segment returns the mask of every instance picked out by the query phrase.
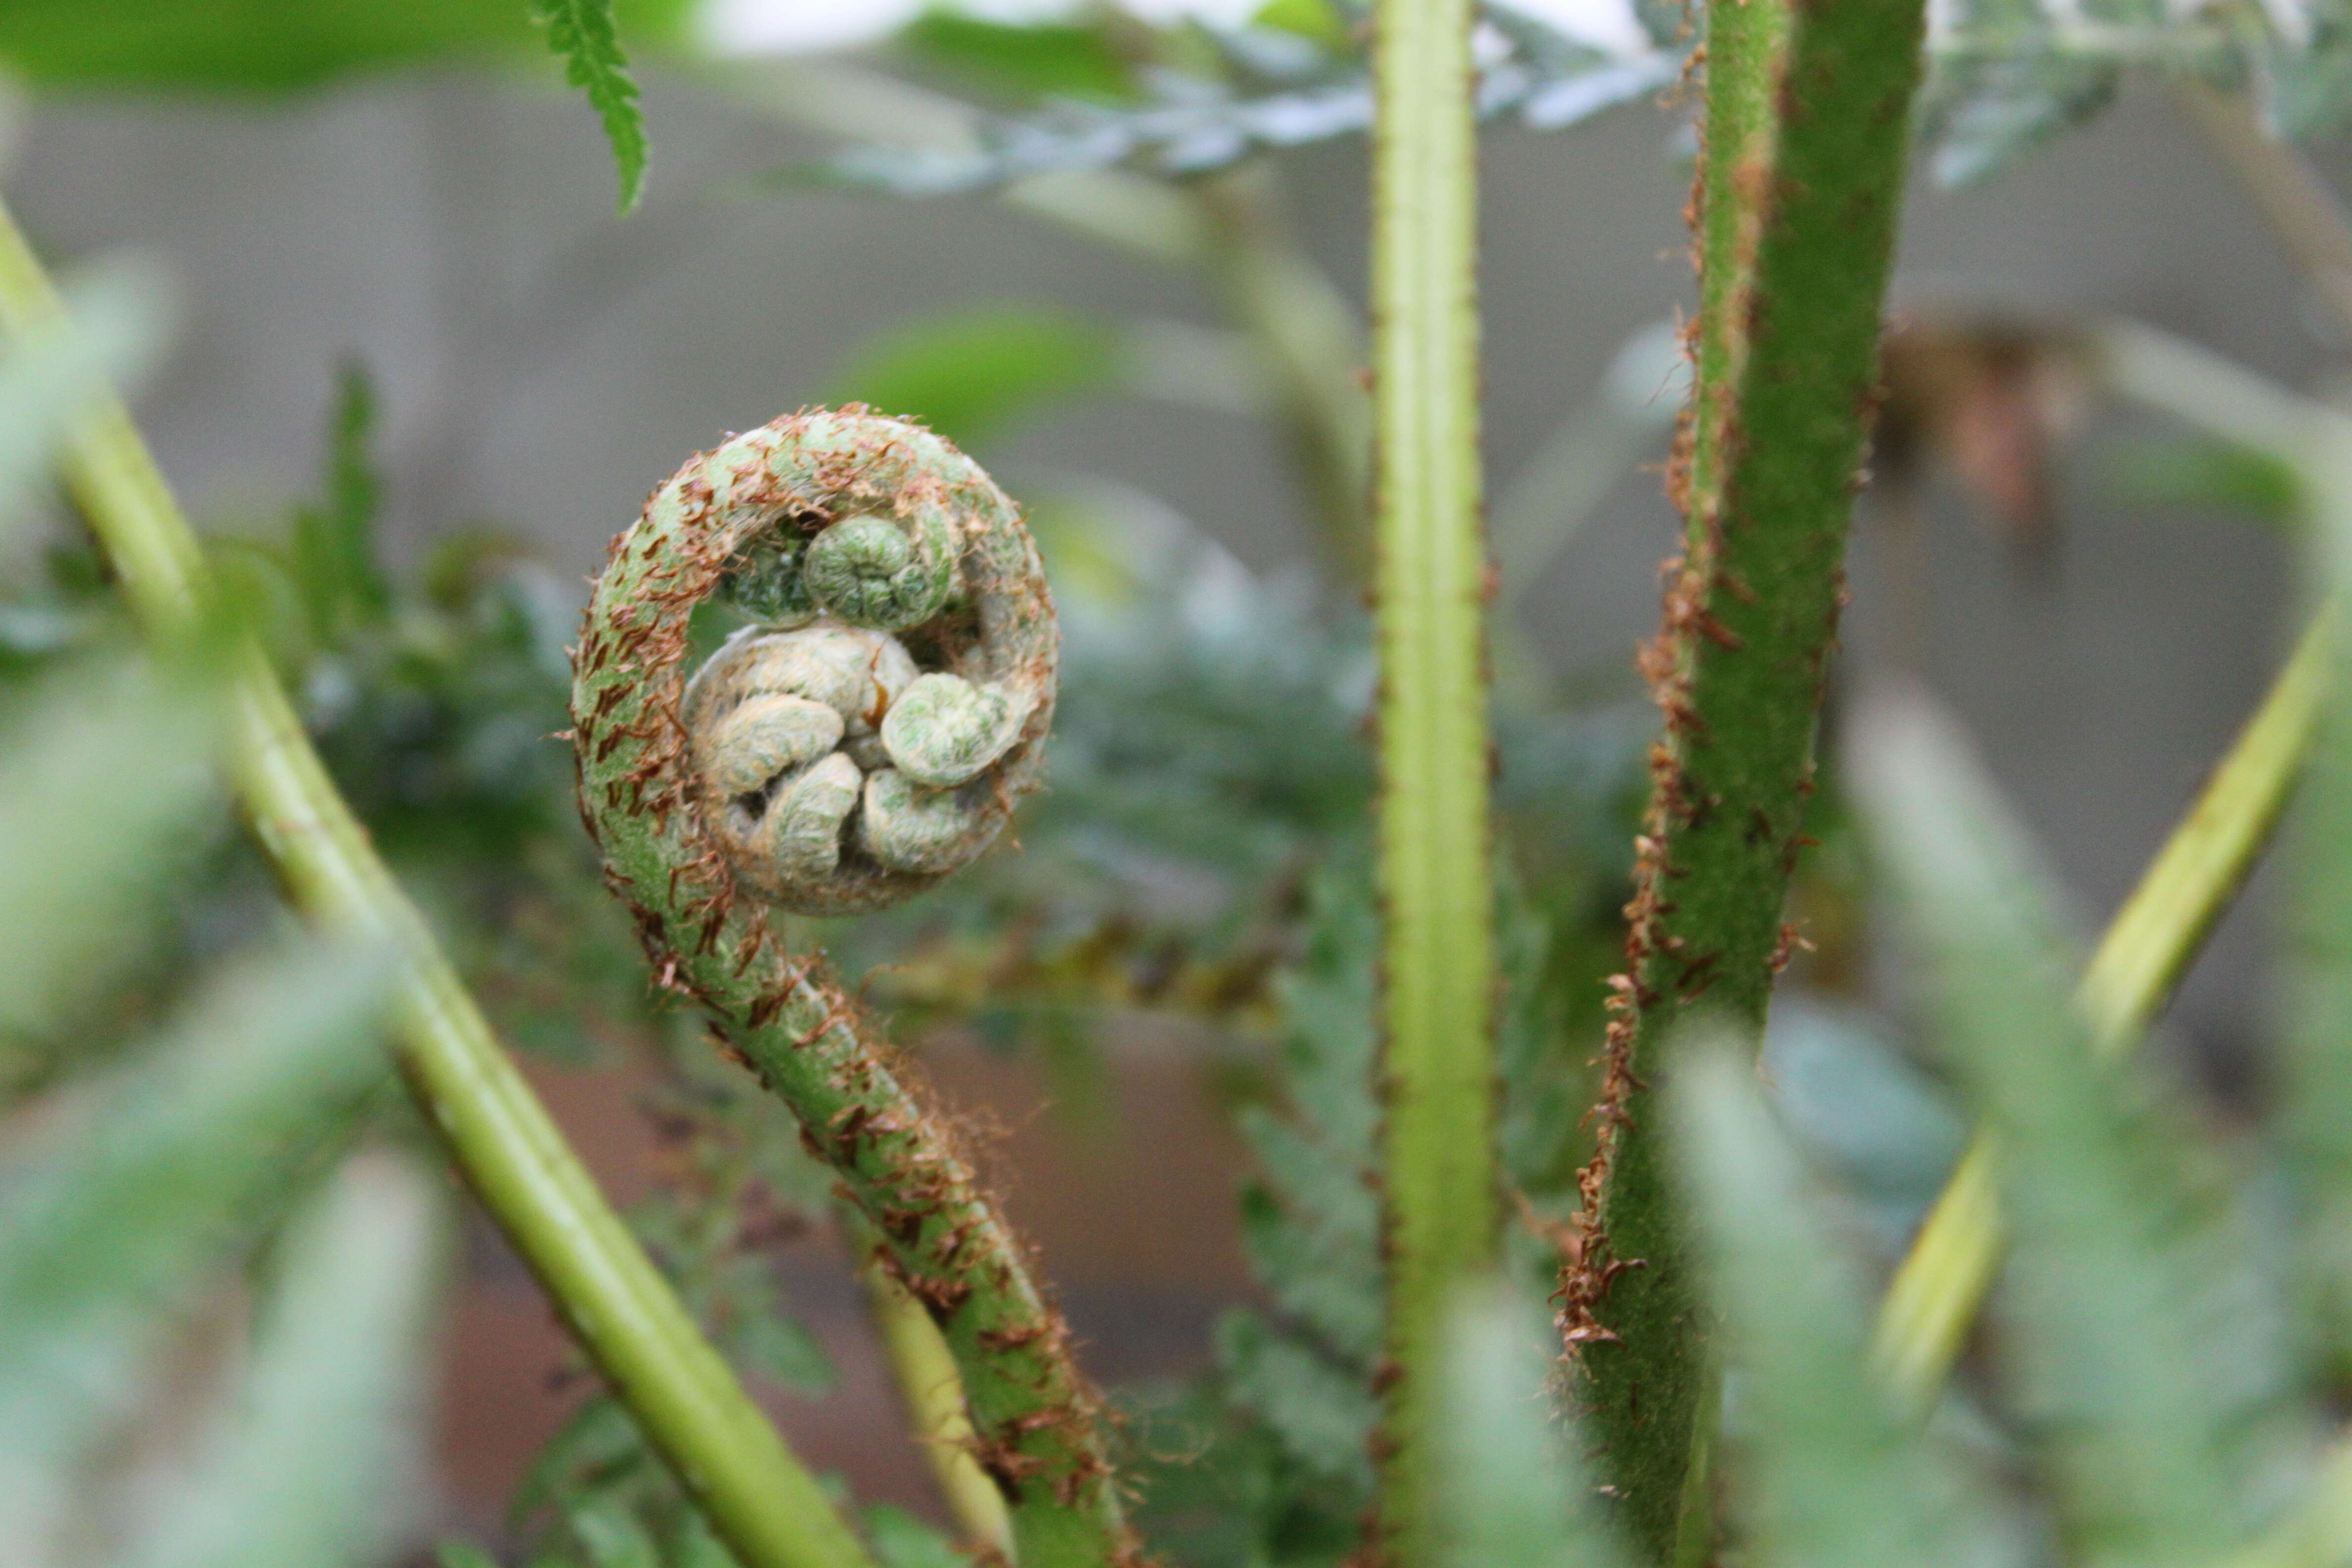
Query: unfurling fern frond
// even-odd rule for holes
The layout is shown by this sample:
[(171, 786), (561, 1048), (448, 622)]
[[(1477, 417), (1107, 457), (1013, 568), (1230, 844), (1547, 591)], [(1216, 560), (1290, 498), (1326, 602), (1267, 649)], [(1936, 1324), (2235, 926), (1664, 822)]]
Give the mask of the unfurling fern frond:
[[(617, 540), (591, 602), (577, 659), (572, 707), (583, 818), (605, 853), (608, 883), (633, 910), (660, 979), (703, 1004), (719, 1037), (794, 1111), (810, 1151), (828, 1163), (881, 1239), (881, 1260), (938, 1323), (963, 1376), (979, 1459), (1008, 1497), (1024, 1568), (1121, 1559), (1131, 1549), (1098, 1439), (1095, 1397), (1071, 1363), (1064, 1321), (1033, 1281), (1027, 1258), (950, 1131), (902, 1079), (902, 1068), (815, 958), (788, 952), (761, 905), (827, 914), (879, 909), (928, 889), (984, 851), (1037, 776), (1055, 688), (1056, 627), (1034, 549), (1012, 504), (976, 465), (931, 432), (856, 407), (786, 416), (693, 459), (653, 495), (641, 520)], [(695, 607), (722, 593), (755, 618), (689, 681), (687, 671)]]

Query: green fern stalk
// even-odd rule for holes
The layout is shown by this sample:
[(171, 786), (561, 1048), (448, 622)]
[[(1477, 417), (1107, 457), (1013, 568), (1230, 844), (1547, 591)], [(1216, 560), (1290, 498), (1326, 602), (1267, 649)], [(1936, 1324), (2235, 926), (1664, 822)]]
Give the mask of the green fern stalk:
[(1372, 286), (1377, 511), (1374, 574), (1380, 663), (1378, 884), (1381, 905), (1381, 1166), (1389, 1314), (1382, 1423), (1376, 1439), (1383, 1474), (1376, 1526), (1384, 1552), (1402, 1563), (1435, 1562), (1433, 1431), (1447, 1311), (1460, 1280), (1487, 1267), (1496, 1249), (1498, 1212), (1493, 1136), (1495, 956), (1487, 794), (1489, 753), (1482, 626), (1486, 563), (1479, 517), (1474, 136), (1469, 0), (1381, 0), (1376, 11)]
[[(2104, 934), (2079, 984), (2074, 1001), (2097, 1051), (2111, 1057), (2127, 1049), (2153, 1021), (2213, 924), (2231, 900), (2280, 819), (2312, 741), (2328, 678), (2329, 623), (2315, 620), (2181, 823), (2173, 831)], [(1915, 1410), (1931, 1401), (1955, 1360), (1993, 1278), (2002, 1244), (1990, 1147), (1981, 1136), (1969, 1147), (1895, 1274), (1881, 1304), (1873, 1346), (1876, 1366), (1897, 1400)]]
[(1630, 1532), (1654, 1559), (1669, 1559), (1707, 1377), (1706, 1324), (1689, 1277), (1686, 1234), (1671, 1198), (1650, 1088), (1665, 1075), (1662, 1047), (1694, 1006), (1723, 1014), (1753, 1040), (1785, 945), (1780, 916), (1811, 787), (1815, 722), (1843, 592), (1842, 554), (1876, 384), (1880, 309), (1901, 201), (1909, 107), (1919, 72), (1922, 5), (1913, 0), (1713, 0), (1706, 59), (1706, 135), (1696, 196), (1701, 305), (1696, 329), (1696, 378), (1675, 476), (1688, 521), (1683, 555), (1666, 594), (1664, 630), (1646, 665), (1666, 718), (1638, 861), (1627, 960), (1608, 1045), (1597, 1156), (1585, 1175), (1587, 1239), (1563, 1282), (1563, 1329), (1580, 1366), (1579, 1394)]
[(878, 1335), (909, 1425), (909, 1436), (923, 1455), (949, 1513), (969, 1544), (1010, 1556), (1015, 1542), (1003, 1493), (975, 1456), (976, 1442), (960, 1371), (940, 1329), (922, 1301), (894, 1274), (884, 1246), (859, 1212), (844, 1204), (838, 1215), (858, 1258), (857, 1276), (867, 1294), (870, 1319)]
[[(598, 1189), (512, 1062), (329, 777), (258, 646), (247, 638), (234, 655), (230, 727), (231, 772), (247, 818), (296, 905), (324, 927), (384, 939), (401, 954), (394, 1026), (406, 1079), (470, 1185), (538, 1278), (592, 1358), (742, 1563), (760, 1568), (870, 1568), (871, 1560), (818, 1485), (746, 1394)], [(183, 633), (199, 613), (208, 577), (201, 550), (125, 408), (109, 398), (69, 446), (65, 480), (121, 580), (131, 610), (152, 637)], [(0, 205), (0, 328), (17, 340), (59, 316), (57, 294), (5, 207)]]

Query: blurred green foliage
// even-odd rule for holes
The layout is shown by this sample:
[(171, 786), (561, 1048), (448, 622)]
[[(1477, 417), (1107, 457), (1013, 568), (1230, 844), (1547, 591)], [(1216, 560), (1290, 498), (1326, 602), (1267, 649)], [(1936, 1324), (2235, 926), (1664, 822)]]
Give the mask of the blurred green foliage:
[[(148, 1017), (110, 1017), (107, 1004), (180, 897), (225, 808), (215, 770), (220, 651), (210, 635), (152, 660), (128, 652), (119, 626), (93, 618), (72, 651), (52, 651), (9, 692), (0, 729), (0, 1046), (7, 1055), (7, 1157), (0, 1166), (0, 1556), (30, 1568), (77, 1562), (153, 1568), (278, 1568), (377, 1561), (412, 1526), (422, 1483), (418, 1432), (436, 1196), (409, 1159), (382, 1148), (349, 1158), (385, 1072), (374, 1036), (389, 972), (383, 954), (299, 941), (236, 941), (185, 965), (185, 983), (158, 985)], [(138, 362), (143, 311), (118, 288), (78, 294), (84, 331), (21, 343), (0, 359), (0, 490), (21, 500), (100, 367), (120, 373)], [(22, 507), (0, 516), (0, 547), (24, 543)], [(37, 1081), (50, 1090), (35, 1107), (21, 1097)]]
[(831, 404), (860, 403), (919, 421), (961, 444), (978, 444), (1055, 402), (1101, 387), (1116, 367), (1115, 337), (1106, 325), (1070, 312), (1037, 307), (995, 307), (915, 322), (866, 345), (835, 376)]
[[(1950, 740), (1914, 716), (1882, 732), (1868, 853), (1832, 797), (1801, 902), (1831, 951), (1804, 961), (1816, 992), (1776, 1017), (1761, 1084), (1721, 1061), (1693, 1073), (1677, 1098), (1732, 1375), (1717, 1474), (1732, 1524), (1725, 1562), (2205, 1563), (2280, 1519), (2312, 1471), (2340, 1360), (2289, 1260), (2328, 1249), (2273, 1149), (2221, 1136), (2156, 1071), (2094, 1067), (2065, 1015), (2063, 952), (2033, 860)], [(246, 1362), (167, 1493), (180, 1527), (69, 1560), (200, 1563), (366, 1561), (400, 1521), (371, 1506), (402, 1466), (433, 1226), (367, 1045), (377, 973), (367, 957), (255, 942), (278, 915), (257, 863), (222, 831), (201, 671), (153, 670), (127, 657), (95, 558), (58, 542), (0, 603), (0, 1086), (32, 1135), (12, 1141), (0, 1211), (0, 1556), (25, 1518), (84, 1519), (110, 1495), (75, 1466), (155, 1392), (156, 1354), (240, 1263), (264, 1300)], [(1105, 1023), (1139, 1008), (1197, 1017), (1254, 1162), (1241, 1219), (1264, 1300), (1224, 1316), (1200, 1376), (1123, 1392), (1143, 1521), (1155, 1550), (1194, 1566), (1338, 1563), (1359, 1546), (1379, 1356), (1371, 894), (1364, 858), (1371, 656), (1346, 584), (1252, 572), (1195, 527), (1107, 475), (1023, 475), (1065, 616), (1066, 666), (1049, 793), (1024, 816), (1021, 846), (907, 910), (814, 931), (869, 984), (906, 1043), (953, 1026), (1097, 1073)], [(669, 1179), (632, 1218), (729, 1358), (781, 1387), (821, 1392), (832, 1369), (780, 1289), (772, 1248), (821, 1220), (828, 1194), (780, 1110), (649, 994), (632, 937), (573, 827), (563, 710), (577, 590), (496, 530), (438, 533), (414, 572), (386, 564), (373, 390), (356, 364), (338, 379), (319, 494), (267, 537), (215, 541), (234, 600), (258, 621), (335, 775), (513, 1039), (570, 1058), (646, 1062)], [(1612, 968), (1648, 716), (1615, 685), (1536, 669), (1499, 697), (1497, 895), (1506, 963), (1500, 1137), (1515, 1213), (1506, 1279), (1464, 1303), (1449, 1405), (1448, 1525), (1463, 1568), (1614, 1568), (1625, 1560), (1546, 1400), (1535, 1308), (1568, 1234), (1603, 975)], [(835, 172), (900, 192), (992, 186), (1042, 172), (1142, 173), (1184, 213), (1215, 213), (1201, 174), (1262, 151), (1357, 132), (1368, 115), (1355, 6), (1279, 0), (1238, 31), (1092, 14), (1035, 26), (927, 13), (886, 56), (982, 97), (973, 147), (852, 153)], [(2097, 108), (2132, 59), (2257, 82), (2294, 130), (2338, 121), (2347, 22), (2331, 3), (2289, 40), (2271, 11), (2123, 7), (2106, 32), (2066, 34), (2054, 6), (1954, 6), (1933, 108), (1947, 176), (1975, 177)], [(282, 90), (429, 58), (536, 58), (520, 0), (287, 7), (23, 1), (0, 12), (0, 57), (37, 88)], [(1967, 1108), (2001, 1137), (2019, 1250), (1982, 1354), (1924, 1431), (1884, 1410), (1860, 1358), (1870, 1284), (1947, 1173)], [(1129, 390), (1129, 324), (1017, 302), (904, 324), (865, 347), (829, 386), (985, 449), (1057, 406)], [(716, 1568), (729, 1561), (611, 1397), (591, 1394), (514, 1498), (512, 1535), (532, 1563)], [(1553, 127), (1648, 94), (1681, 68), (1678, 7), (1640, 6), (1648, 49), (1618, 58), (1496, 5), (1489, 107)], [(136, 368), (142, 331), (93, 295), (80, 339), (24, 344), (0, 358), (0, 497), (21, 512), (79, 387)], [(2307, 523), (2309, 484), (2241, 449), (2166, 447), (2136, 470), (2161, 493)], [(1864, 1000), (1876, 875), (1893, 869), (1934, 976), (1918, 1027)], [(618, 137), (625, 193), (643, 158), (609, 40), (556, 37)], [(962, 1557), (919, 1520), (876, 1507), (866, 1534), (890, 1568), (942, 1568)], [(1533, 510), (1512, 569), (1538, 573), (1581, 518)], [(684, 5), (623, 5), (629, 38), (676, 42)], [(1291, 368), (1265, 322), (1234, 311), (1247, 363)], [(1202, 268), (1264, 267), (1274, 253), (1236, 242)], [(1604, 478), (1644, 453), (1612, 445)], [(452, 1542), (449, 1568), (494, 1560)]]
[(618, 207), (624, 216), (635, 206), (643, 188), (649, 145), (638, 99), (639, 93), (618, 38), (613, 0), (532, 0), (532, 18), (544, 30), (550, 48), (565, 62), (567, 82), (583, 92), (600, 118), (613, 157), (620, 185)]
[(1080, 25), (1013, 25), (934, 9), (912, 20), (898, 36), (896, 43), (915, 62), (938, 68), (976, 88), (995, 90), (1020, 103), (1053, 97), (1112, 102), (1132, 97), (1136, 89), (1126, 61), (1102, 28)]
[[(47, 89), (160, 89), (255, 93), (309, 89), (356, 73), (459, 57), (489, 59), (522, 58), (538, 47), (529, 10), (513, 0), (422, 0), (393, 7), (358, 0), (307, 0), (289, 5), (268, 0), (14, 0), (0, 10), (0, 59), (27, 81)], [(684, 0), (629, 0), (623, 16), (631, 31), (659, 38), (677, 36), (689, 10)]]

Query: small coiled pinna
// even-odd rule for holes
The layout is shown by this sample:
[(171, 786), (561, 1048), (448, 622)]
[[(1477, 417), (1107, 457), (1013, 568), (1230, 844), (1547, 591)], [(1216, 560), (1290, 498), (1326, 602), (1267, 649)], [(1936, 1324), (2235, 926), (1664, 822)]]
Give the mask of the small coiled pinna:
[[(690, 462), (652, 498), (641, 521), (620, 543), (590, 613), (630, 642), (630, 680), (656, 693), (676, 680), (689, 609), (716, 590), (751, 618), (667, 704), (656, 700), (648, 718), (675, 711), (677, 731), (658, 748), (660, 787), (636, 800), (644, 810), (690, 809), (744, 886), (792, 912), (836, 915), (880, 909), (924, 889), (978, 857), (1000, 834), (1014, 801), (1034, 784), (1054, 699), (1056, 645), (1054, 614), (1036, 554), (1014, 508), (978, 467), (927, 430), (858, 410), (796, 415), (740, 436)], [(583, 695), (604, 673), (582, 662)], [(611, 759), (583, 752), (587, 773)]]

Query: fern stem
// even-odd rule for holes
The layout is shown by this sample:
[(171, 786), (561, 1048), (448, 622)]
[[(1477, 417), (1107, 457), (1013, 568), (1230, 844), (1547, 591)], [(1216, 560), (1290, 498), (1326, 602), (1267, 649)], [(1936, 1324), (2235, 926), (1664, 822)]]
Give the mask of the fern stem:
[[(982, 639), (1050, 693), (1055, 640), (1034, 550), (1011, 502), (971, 460), (929, 431), (855, 408), (784, 417), (691, 460), (654, 493), (637, 521), (616, 539), (592, 595), (576, 658), (572, 710), (583, 816), (606, 858), (608, 888), (631, 908), (662, 984), (691, 995), (709, 1012), (716, 1037), (793, 1111), (808, 1149), (839, 1175), (842, 1194), (874, 1223), (890, 1268), (937, 1324), (959, 1368), (976, 1438), (972, 1453), (1007, 1500), (1022, 1568), (1095, 1568), (1135, 1552), (1102, 1443), (1097, 1397), (1075, 1365), (1066, 1323), (1036, 1280), (1026, 1253), (949, 1124), (926, 1106), (900, 1058), (814, 953), (793, 953), (716, 834), (725, 823), (696, 768), (686, 676), (693, 608), (718, 590), (733, 560), (787, 509), (841, 510), (908, 503), (951, 520)], [(1031, 784), (1051, 698), (1025, 721), (1024, 739), (1004, 760), (991, 809), (1003, 811)]]
[[(2329, 616), (2310, 626), (2258, 709), (2108, 926), (2081, 979), (2075, 998), (2096, 1049), (2111, 1058), (2128, 1048), (2155, 1018), (2211, 927), (2229, 905), (2277, 825), (2311, 742), (2327, 682)], [(1894, 1277), (1881, 1305), (1873, 1353), (1884, 1381), (1899, 1403), (1916, 1409), (1931, 1401), (1958, 1352), (1971, 1321), (1990, 1284), (2000, 1250), (2000, 1220), (1989, 1143), (1980, 1135), (1968, 1148)]]
[(868, 1297), (869, 1310), (909, 1424), (910, 1437), (926, 1458), (943, 1501), (970, 1544), (1013, 1561), (1014, 1539), (1004, 1497), (975, 1457), (976, 1439), (959, 1370), (944, 1337), (921, 1303), (888, 1268), (880, 1241), (858, 1212), (843, 1205), (841, 1215), (859, 1256), (857, 1275)]
[[(746, 1394), (593, 1183), (490, 1029), (417, 911), (381, 861), (318, 757), (258, 644), (247, 637), (234, 654), (229, 762), (245, 816), (296, 905), (321, 925), (387, 938), (402, 954), (394, 1026), (409, 1085), (475, 1192), (527, 1262), (616, 1393), (740, 1560), (758, 1568), (868, 1568), (871, 1560), (814, 1480)], [(132, 610), (152, 637), (183, 633), (199, 616), (208, 580), (201, 549), (125, 407), (109, 398), (68, 447), (64, 478), (120, 576)], [(17, 339), (62, 313), (54, 289), (5, 206), (0, 205), (0, 327)]]
[(1389, 1319), (1382, 1424), (1376, 1440), (1384, 1468), (1375, 1529), (1388, 1556), (1407, 1564), (1433, 1562), (1432, 1422), (1444, 1317), (1456, 1282), (1490, 1262), (1498, 1241), (1493, 1139), (1495, 958), (1487, 792), (1489, 758), (1483, 636), (1485, 557), (1480, 530), (1474, 135), (1469, 0), (1380, 0), (1375, 15), (1372, 269), (1376, 523), (1374, 576), (1380, 665), (1378, 882), (1381, 904), (1381, 1167)]
[(2341, 332), (2352, 332), (2352, 224), (2340, 199), (2294, 144), (2264, 130), (2253, 107), (2242, 96), (2227, 94), (2184, 72), (2173, 80), (2176, 94), (2210, 144), (2219, 152), (2284, 251), (2303, 271)]
[(1669, 1068), (1665, 1052), (1678, 1021), (1701, 1005), (1758, 1037), (1782, 943), (1781, 906), (1801, 837), (1817, 711), (1843, 591), (1842, 553), (1876, 382), (1880, 310), (1901, 200), (1909, 105), (1920, 68), (1920, 0), (1712, 0), (1706, 56), (1706, 132), (1696, 200), (1700, 292), (1694, 395), (1686, 414), (1676, 483), (1687, 514), (1684, 555), (1669, 584), (1662, 637), (1645, 663), (1666, 716), (1629, 917), (1628, 960), (1609, 1037), (1596, 1158), (1584, 1175), (1586, 1245), (1563, 1280), (1563, 1327), (1580, 1367), (1579, 1393), (1629, 1531), (1654, 1562), (1674, 1557), (1694, 1434), (1708, 1388), (1706, 1321), (1689, 1277), (1685, 1226), (1672, 1202), (1651, 1089)]

